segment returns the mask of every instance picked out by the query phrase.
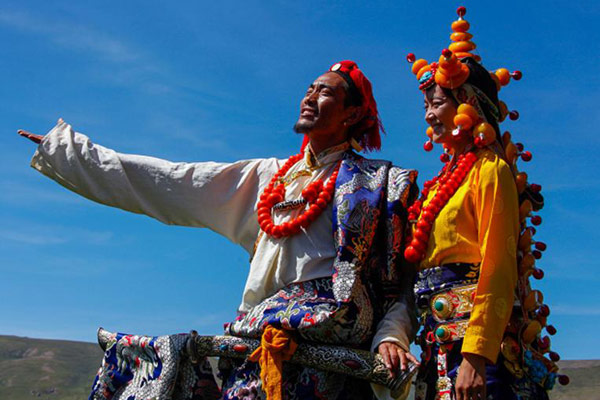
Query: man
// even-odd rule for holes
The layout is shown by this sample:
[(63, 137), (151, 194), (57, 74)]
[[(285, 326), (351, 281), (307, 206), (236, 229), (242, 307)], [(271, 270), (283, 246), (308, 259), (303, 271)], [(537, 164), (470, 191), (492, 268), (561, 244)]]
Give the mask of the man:
[[(252, 257), (248, 276), (237, 319), (226, 328), (227, 334), (257, 338), (283, 337), (293, 342), (303, 340), (356, 347), (376, 347), (382, 340), (398, 342), (406, 351), (412, 327), (407, 311), (411, 274), (401, 268), (401, 255), (407, 203), (415, 193), (415, 172), (393, 167), (386, 161), (366, 160), (349, 149), (380, 149), (380, 123), (370, 83), (353, 61), (341, 61), (312, 83), (302, 101), (295, 131), (305, 135), (302, 152), (287, 160), (267, 159), (247, 160), (234, 163), (174, 163), (149, 157), (121, 154), (95, 144), (62, 121), (44, 137), (23, 131), (18, 133), (40, 144), (32, 160), (33, 167), (74, 192), (98, 202), (155, 218), (165, 223), (209, 228), (244, 247)], [(262, 397), (275, 398), (283, 394), (285, 398), (363, 398), (371, 393), (364, 382), (347, 380), (342, 375), (284, 364), (282, 372), (267, 365), (267, 346), (262, 346), (263, 355), (258, 354), (245, 363), (233, 365), (223, 384), (222, 396), (227, 399)], [(406, 363), (406, 355), (393, 353), (384, 356), (388, 364)], [(405, 334), (392, 336), (390, 326), (401, 324)]]

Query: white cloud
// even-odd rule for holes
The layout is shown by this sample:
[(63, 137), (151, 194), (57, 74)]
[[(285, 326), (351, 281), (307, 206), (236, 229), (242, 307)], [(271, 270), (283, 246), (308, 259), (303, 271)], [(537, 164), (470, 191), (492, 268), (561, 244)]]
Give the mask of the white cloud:
[(48, 225), (36, 224), (29, 221), (13, 224), (6, 224), (0, 231), (0, 239), (27, 245), (54, 245), (68, 243), (84, 243), (90, 245), (102, 245), (110, 242), (114, 235), (111, 231), (95, 231), (86, 229), (56, 225)]
[(26, 33), (41, 35), (55, 44), (67, 48), (92, 53), (107, 61), (118, 63), (130, 63), (141, 59), (142, 57), (136, 50), (117, 40), (101, 32), (95, 31), (84, 26), (70, 23), (45, 20), (41, 20), (23, 12), (11, 11), (4, 10), (0, 12), (0, 25), (17, 29)]
[(596, 307), (585, 306), (577, 305), (578, 304), (573, 305), (559, 304), (551, 307), (551, 311), (553, 315), (572, 316), (600, 316), (600, 309)]

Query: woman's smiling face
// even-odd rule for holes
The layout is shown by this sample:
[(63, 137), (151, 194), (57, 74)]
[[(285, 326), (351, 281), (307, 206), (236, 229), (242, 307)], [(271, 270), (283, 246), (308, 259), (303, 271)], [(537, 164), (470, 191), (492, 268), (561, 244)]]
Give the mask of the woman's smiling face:
[(442, 88), (438, 85), (434, 85), (425, 92), (425, 120), (433, 128), (433, 134), (432, 138), (433, 142), (440, 144), (450, 144), (452, 141), (452, 131), (456, 128), (453, 121), (454, 117), (457, 112), (457, 105), (454, 99), (446, 94)]

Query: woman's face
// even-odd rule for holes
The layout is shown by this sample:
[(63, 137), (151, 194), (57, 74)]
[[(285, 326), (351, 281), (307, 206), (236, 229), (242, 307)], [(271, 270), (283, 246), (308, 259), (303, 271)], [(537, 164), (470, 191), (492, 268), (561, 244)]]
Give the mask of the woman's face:
[(452, 131), (456, 128), (453, 122), (454, 117), (457, 111), (457, 105), (453, 98), (446, 95), (440, 86), (435, 85), (425, 92), (425, 120), (433, 129), (433, 142), (440, 144), (446, 144), (450, 145), (452, 142)]

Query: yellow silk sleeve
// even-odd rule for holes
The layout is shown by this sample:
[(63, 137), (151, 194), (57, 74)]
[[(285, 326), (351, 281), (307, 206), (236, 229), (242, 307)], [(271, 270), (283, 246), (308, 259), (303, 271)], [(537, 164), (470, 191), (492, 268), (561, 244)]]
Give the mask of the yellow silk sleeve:
[(485, 357), (491, 364), (497, 361), (503, 334), (511, 314), (517, 277), (516, 254), (519, 224), (518, 196), (514, 179), (509, 166), (492, 152), (482, 156), (478, 175), (473, 183), (473, 203), (478, 231), (478, 238), (481, 254), (480, 275), (475, 296), (473, 308), (462, 346), (462, 352), (475, 354)]

